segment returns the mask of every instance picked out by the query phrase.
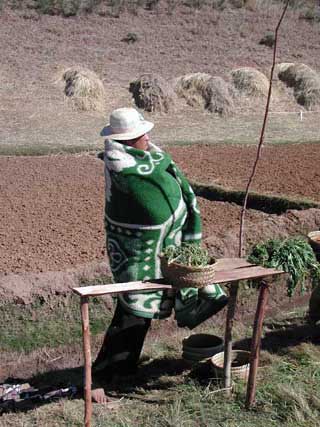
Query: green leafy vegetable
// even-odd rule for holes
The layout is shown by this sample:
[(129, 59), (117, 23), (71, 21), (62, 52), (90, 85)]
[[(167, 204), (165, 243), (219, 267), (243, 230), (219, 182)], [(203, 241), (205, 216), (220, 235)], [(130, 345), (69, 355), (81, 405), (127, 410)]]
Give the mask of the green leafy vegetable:
[(163, 255), (168, 259), (168, 263), (175, 262), (179, 264), (184, 265), (196, 267), (203, 267), (207, 265), (212, 262), (212, 257), (210, 257), (207, 250), (194, 243), (181, 243), (183, 244), (179, 247), (170, 246), (163, 250)]
[(249, 262), (271, 268), (281, 269), (289, 274), (287, 282), (287, 290), (288, 296), (292, 296), (298, 285), (302, 293), (305, 291), (305, 282), (309, 277), (314, 285), (320, 281), (320, 265), (317, 261), (311, 246), (303, 238), (292, 238), (283, 240), (272, 239), (265, 242), (254, 246), (251, 253), (248, 258)]

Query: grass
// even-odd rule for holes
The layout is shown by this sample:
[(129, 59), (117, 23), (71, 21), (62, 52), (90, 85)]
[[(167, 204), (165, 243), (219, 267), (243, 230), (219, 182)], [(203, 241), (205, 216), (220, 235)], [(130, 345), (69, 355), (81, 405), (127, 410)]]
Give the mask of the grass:
[[(50, 0), (36, 0), (34, 8), (36, 8), (41, 14), (58, 15), (62, 15), (66, 17), (74, 16), (83, 12), (90, 13), (95, 12), (97, 7), (102, 1), (89, 0), (85, 1), (77, 0), (62, 0), (58, 1)], [(109, 0), (106, 4), (107, 15), (114, 17), (118, 17), (126, 11), (131, 14), (136, 15), (143, 9), (151, 11), (155, 9), (161, 0)], [(178, 4), (186, 6), (193, 9), (199, 9), (204, 6), (208, 5), (216, 9), (221, 9), (229, 3), (225, 0), (181, 0), (180, 2), (176, 1)], [(3, 0), (3, 3), (7, 4), (15, 9), (20, 9), (24, 7), (26, 2), (23, 0), (15, 0), (10, 2)], [(172, 13), (172, 9), (174, 9), (174, 5), (172, 0), (167, 0), (162, 3), (167, 4), (168, 10), (168, 14)], [(1, 9), (1, 3), (0, 4), (0, 11)]]
[[(260, 193), (250, 192), (247, 207), (250, 209), (262, 210), (261, 211), (272, 214), (281, 214), (290, 209), (302, 210), (312, 208), (319, 208), (319, 204), (310, 200), (302, 200), (291, 198), (284, 196), (274, 196)], [(203, 197), (209, 200), (229, 202), (235, 203), (242, 206), (245, 195), (245, 191), (232, 190), (216, 185), (209, 185), (193, 182), (191, 184), (196, 195)]]
[[(194, 426), (207, 427), (211, 426), (226, 427), (276, 427), (280, 425), (286, 427), (312, 427), (319, 426), (320, 406), (319, 392), (320, 382), (319, 366), (320, 348), (311, 344), (303, 344), (292, 348), (280, 356), (263, 352), (264, 359), (268, 361), (268, 365), (261, 369), (257, 394), (256, 406), (250, 412), (244, 409), (245, 385), (240, 381), (235, 383), (233, 398), (226, 398), (216, 382), (192, 377), (186, 374), (182, 382), (164, 375), (158, 382), (158, 389), (142, 388), (136, 389), (134, 393), (127, 394), (123, 401), (122, 410), (111, 412), (100, 406), (94, 405), (92, 426), (119, 427), (143, 426), (148, 427), (190, 427)], [(44, 426), (48, 427), (79, 426), (83, 425), (83, 401), (79, 400), (55, 402), (22, 414), (5, 414), (0, 419), (0, 426), (14, 427)]]
[[(4, 351), (15, 351), (27, 353), (31, 352), (42, 347), (51, 348), (70, 344), (74, 345), (82, 342), (82, 337), (79, 302), (79, 297), (75, 295), (71, 294), (66, 296), (58, 296), (45, 300), (39, 297), (30, 305), (24, 305), (12, 304), (0, 305), (0, 316), (2, 320), (0, 327), (0, 348)], [(110, 320), (111, 316), (111, 310), (106, 305), (102, 298), (91, 298), (89, 307), (90, 309), (90, 325), (91, 335), (95, 336), (105, 331), (106, 326)]]
[[(145, 353), (152, 359), (143, 363), (137, 376), (129, 381), (126, 377), (110, 387), (110, 395), (123, 397), (121, 410), (112, 412), (102, 406), (94, 405), (92, 427), (103, 427), (190, 427), (194, 426), (207, 427), (215, 426), (222, 427), (312, 427), (319, 426), (320, 406), (319, 392), (320, 388), (320, 346), (311, 342), (304, 342), (309, 335), (300, 336), (298, 331), (296, 335), (300, 340), (294, 344), (287, 339), (286, 328), (290, 331), (304, 324), (303, 318), (305, 309), (299, 308), (289, 314), (280, 314), (274, 319), (267, 319), (264, 334), (264, 349), (261, 356), (258, 382), (256, 406), (248, 412), (244, 406), (246, 388), (244, 382), (236, 381), (232, 398), (226, 398), (221, 390), (222, 385), (215, 377), (208, 364), (194, 365), (192, 369), (181, 362), (181, 340), (185, 331), (167, 331), (163, 322), (155, 322), (152, 334), (146, 342)], [(8, 327), (12, 332), (11, 321), (17, 317), (16, 322), (29, 338), (39, 345), (48, 345), (48, 338), (52, 346), (62, 344), (56, 340), (56, 330), (68, 329), (73, 333), (63, 332), (64, 344), (68, 343), (70, 338), (79, 342), (81, 333), (74, 324), (80, 324), (78, 301), (76, 296), (62, 301), (60, 297), (56, 297), (54, 306), (50, 310), (50, 301), (46, 302), (39, 300), (31, 307), (10, 306), (11, 316), (6, 318), (6, 312), (2, 306), (1, 338), (3, 341), (3, 331)], [(0, 418), (0, 427), (65, 427), (82, 426), (84, 406), (82, 399), (64, 400), (46, 404), (24, 412), (2, 414)], [(40, 384), (73, 383), (78, 384), (82, 375), (78, 368), (44, 372), (33, 379)], [(106, 310), (101, 299), (92, 300), (91, 308), (92, 330), (94, 334), (101, 330), (101, 321), (106, 322)], [(235, 338), (251, 336), (252, 328), (238, 321), (235, 325)], [(222, 334), (223, 324), (219, 330), (213, 323), (207, 323), (198, 331), (218, 334)], [(53, 322), (44, 337), (42, 330)], [(268, 347), (266, 340), (269, 334), (272, 346)], [(273, 344), (279, 330), (277, 345)], [(32, 334), (29, 326), (34, 321), (36, 327), (31, 326)], [(81, 346), (77, 346), (77, 351), (81, 352)], [(22, 331), (19, 339), (24, 340)]]
[[(66, 154), (75, 154), (86, 153), (95, 155), (98, 151), (102, 149), (102, 144), (97, 144), (70, 145), (64, 144), (59, 145), (53, 144), (33, 144), (31, 143), (27, 145), (1, 144), (0, 142), (0, 156), (40, 156)], [(184, 139), (177, 139), (167, 144), (164, 140), (162, 145), (167, 149), (171, 146), (183, 146), (205, 144), (221, 144), (253, 145), (257, 142), (253, 140), (245, 140), (231, 139), (212, 142), (205, 139), (192, 141)], [(268, 141), (268, 145), (288, 144), (315, 143), (320, 143), (320, 140), (305, 141), (281, 140)]]
[[(246, 139), (240, 140), (236, 138), (223, 139), (218, 141), (212, 141), (205, 139), (192, 140), (181, 139), (173, 141), (168, 144), (164, 142), (164, 147), (166, 148), (172, 146), (185, 146), (200, 145), (204, 144), (206, 145), (210, 144), (215, 145), (215, 144), (236, 145), (257, 145), (257, 140), (251, 139)], [(296, 140), (284, 139), (274, 139), (267, 142), (269, 147), (269, 145), (284, 145), (316, 143), (320, 143), (320, 140), (317, 139), (313, 140), (307, 140), (300, 139)]]
[[(156, 9), (159, 3), (167, 4), (168, 14), (172, 13), (176, 6), (175, 2), (180, 6), (185, 6), (191, 9), (200, 9), (205, 6), (212, 7), (213, 9), (222, 10), (227, 7), (231, 7), (241, 8), (246, 7), (252, 10), (261, 6), (262, 2), (258, 0), (182, 0), (178, 1), (168, 0), (109, 0), (106, 4), (107, 16), (118, 17), (126, 11), (136, 16), (142, 9), (151, 11)], [(36, 0), (33, 7), (38, 10), (40, 14), (58, 15), (62, 15), (66, 17), (74, 16), (83, 13), (94, 13), (101, 1), (91, 0), (81, 1), (83, 0)], [(2, 3), (8, 5), (14, 9), (22, 9), (28, 3), (23, 0), (14, 0), (10, 1), (2, 0), (0, 3), (0, 11)], [(299, 0), (293, 0), (290, 5), (296, 9), (303, 9), (304, 3)], [(307, 19), (312, 19), (308, 17)]]
[(37, 144), (19, 145), (0, 144), (0, 156), (40, 156), (53, 155), (66, 154), (91, 153), (95, 153), (98, 147), (90, 145), (41, 145)]

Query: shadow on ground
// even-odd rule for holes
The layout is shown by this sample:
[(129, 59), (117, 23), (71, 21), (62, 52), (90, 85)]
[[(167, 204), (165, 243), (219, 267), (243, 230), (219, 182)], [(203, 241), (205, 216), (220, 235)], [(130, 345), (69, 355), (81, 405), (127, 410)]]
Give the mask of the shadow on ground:
[[(316, 325), (307, 323), (301, 318), (296, 318), (283, 322), (267, 322), (264, 326), (266, 331), (261, 342), (261, 348), (271, 353), (277, 353), (281, 354), (284, 349), (298, 345), (304, 342), (308, 342), (316, 345), (320, 345), (320, 324)], [(250, 339), (245, 339), (237, 342), (237, 348), (242, 349), (250, 349)]]
[[(163, 403), (167, 400), (161, 393), (157, 397), (157, 392), (165, 390), (167, 392), (174, 388), (177, 384), (182, 383), (188, 378), (197, 379), (200, 383), (208, 382), (209, 366), (204, 364), (191, 368), (190, 364), (179, 358), (169, 357), (155, 360), (150, 359), (142, 363), (136, 375), (128, 376), (117, 376), (109, 385), (105, 384), (108, 394), (117, 398), (123, 396), (129, 399), (138, 400), (148, 403)], [(262, 342), (262, 349), (272, 353), (280, 354), (288, 348), (307, 342), (320, 346), (320, 325), (313, 325), (306, 323), (304, 319), (296, 318), (288, 321), (265, 323), (266, 332)], [(82, 382), (83, 374), (83, 367), (65, 369), (43, 373), (22, 381), (16, 378), (9, 378), (6, 382), (18, 383), (27, 382), (39, 390), (65, 388), (72, 385), (77, 387), (77, 393), (67, 398), (77, 399), (81, 398), (83, 394)], [(9, 405), (2, 412), (26, 412), (49, 402), (40, 400), (32, 401), (26, 400)], [(250, 338), (235, 342), (235, 347), (241, 349), (250, 349)]]

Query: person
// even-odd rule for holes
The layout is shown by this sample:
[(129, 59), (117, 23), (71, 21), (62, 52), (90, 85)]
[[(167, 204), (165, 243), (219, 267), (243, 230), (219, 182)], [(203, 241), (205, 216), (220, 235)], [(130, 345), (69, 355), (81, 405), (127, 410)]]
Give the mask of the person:
[[(151, 142), (148, 134), (154, 126), (152, 122), (146, 120), (133, 108), (120, 108), (113, 111), (110, 116), (110, 123), (100, 133), (106, 137), (104, 154), (105, 170), (105, 225), (108, 255), (113, 276), (115, 283), (162, 278), (161, 274), (159, 254), (165, 248), (171, 245), (178, 246), (185, 242), (200, 244), (202, 239), (200, 214), (195, 195), (188, 181), (169, 155)], [(118, 295), (114, 317), (106, 333), (104, 342), (93, 365), (93, 375), (94, 381), (110, 382), (115, 374), (128, 375), (136, 372), (145, 337), (153, 319), (163, 319), (169, 317), (174, 309), (178, 326), (185, 326), (191, 329), (222, 309), (227, 304), (227, 297), (219, 285), (211, 285), (202, 289), (188, 288), (177, 291), (165, 291), (135, 292)], [(102, 388), (97, 388), (92, 398), (100, 403), (108, 400)]]

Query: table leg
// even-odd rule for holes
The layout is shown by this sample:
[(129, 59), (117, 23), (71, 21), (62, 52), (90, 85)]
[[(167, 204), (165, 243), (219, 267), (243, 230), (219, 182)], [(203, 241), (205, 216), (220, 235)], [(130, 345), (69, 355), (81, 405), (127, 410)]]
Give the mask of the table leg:
[(248, 381), (246, 399), (246, 407), (248, 410), (255, 401), (256, 389), (256, 382), (257, 370), (259, 362), (261, 339), (262, 330), (264, 317), (269, 293), (269, 287), (266, 281), (261, 282), (257, 307), (255, 315), (253, 333), (251, 345), (250, 366), (249, 376)]
[(92, 382), (91, 369), (91, 353), (90, 338), (89, 315), (89, 301), (88, 297), (81, 297), (81, 310), (82, 324), (83, 344), (85, 372), (84, 399), (85, 397), (85, 427), (91, 427), (92, 404), (91, 387)]
[(232, 352), (232, 331), (234, 318), (237, 302), (238, 289), (239, 285), (237, 281), (236, 283), (230, 285), (230, 289), (228, 305), (227, 314), (225, 334), (224, 355), (224, 387), (226, 390), (226, 395), (229, 396), (231, 395), (231, 380), (232, 382), (231, 374)]

